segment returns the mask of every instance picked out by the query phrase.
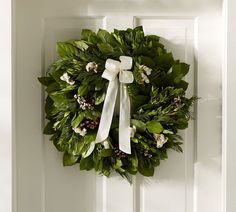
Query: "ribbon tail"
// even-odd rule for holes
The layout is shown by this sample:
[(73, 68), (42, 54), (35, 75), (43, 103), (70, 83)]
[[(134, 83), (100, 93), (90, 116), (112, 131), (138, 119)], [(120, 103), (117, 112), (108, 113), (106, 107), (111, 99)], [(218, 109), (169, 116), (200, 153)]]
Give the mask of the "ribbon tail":
[(120, 83), (120, 107), (119, 126), (119, 149), (124, 152), (128, 154), (131, 154), (130, 132), (130, 100), (127, 89), (126, 85), (124, 83)]
[(109, 84), (107, 90), (106, 96), (105, 98), (103, 107), (101, 117), (95, 142), (98, 143), (100, 143), (104, 141), (108, 137), (112, 121), (114, 111), (116, 100), (117, 95), (118, 91), (118, 79), (116, 78), (115, 80), (111, 81), (109, 81)]

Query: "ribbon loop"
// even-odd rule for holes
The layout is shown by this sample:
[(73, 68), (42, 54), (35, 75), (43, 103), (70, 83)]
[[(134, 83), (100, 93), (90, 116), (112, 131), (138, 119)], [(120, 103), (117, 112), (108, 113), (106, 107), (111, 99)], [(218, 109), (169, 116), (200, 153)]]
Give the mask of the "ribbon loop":
[(134, 81), (133, 74), (130, 70), (132, 67), (132, 58), (127, 56), (120, 56), (120, 62), (112, 59), (107, 59), (104, 72), (103, 71), (102, 77), (109, 80), (106, 96), (104, 102), (102, 113), (99, 126), (98, 131), (95, 142), (100, 143), (106, 140), (108, 136), (112, 121), (118, 90), (118, 85), (119, 87), (117, 75), (119, 74), (120, 90), (120, 105), (119, 128), (119, 149), (128, 154), (132, 153), (131, 152), (130, 135), (130, 101), (126, 85), (124, 84), (131, 83)]
[(120, 62), (112, 59), (107, 59), (106, 63), (105, 64), (105, 69), (102, 75), (102, 77), (110, 81), (112, 81), (116, 78), (118, 73), (119, 73), (120, 69)]
[(132, 58), (128, 56), (120, 56), (119, 58), (121, 62), (120, 69), (125, 70), (130, 70), (132, 67)]
[(127, 83), (132, 83), (134, 79), (133, 74), (131, 71), (120, 71), (119, 76), (119, 81), (122, 83), (129, 84)]

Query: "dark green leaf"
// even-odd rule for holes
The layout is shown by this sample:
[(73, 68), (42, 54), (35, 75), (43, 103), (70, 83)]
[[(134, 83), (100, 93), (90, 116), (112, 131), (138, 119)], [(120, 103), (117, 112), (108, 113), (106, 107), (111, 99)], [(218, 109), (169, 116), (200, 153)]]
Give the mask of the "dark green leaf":
[(102, 149), (100, 153), (101, 157), (110, 157), (112, 154), (112, 149)]
[(64, 153), (63, 158), (63, 165), (65, 166), (69, 166), (73, 165), (77, 162), (78, 158), (78, 156), (71, 155), (67, 153)]
[(39, 82), (43, 85), (48, 86), (54, 82), (54, 79), (50, 77), (38, 77)]
[(138, 130), (142, 132), (144, 132), (146, 129), (146, 124), (143, 122), (139, 120), (133, 119), (131, 119), (131, 124), (135, 126), (137, 129)]
[(62, 42), (58, 42), (57, 45), (57, 50), (58, 54), (62, 57), (64, 57), (68, 56), (69, 57), (73, 56), (78, 55), (78, 49), (71, 44), (70, 43)]
[(139, 166), (138, 169), (139, 172), (143, 175), (149, 177), (154, 175), (154, 167), (143, 167)]
[(99, 49), (103, 54), (107, 54), (112, 53), (114, 52), (113, 48), (110, 44), (106, 43), (99, 43), (101, 44), (97, 44), (97, 45)]
[(43, 133), (47, 135), (51, 135), (55, 133), (54, 127), (53, 129), (54, 122), (48, 122), (45, 127)]
[(82, 38), (83, 39), (88, 41), (88, 39), (91, 35), (95, 35), (95, 34), (92, 30), (88, 29), (83, 29), (81, 34)]
[(94, 164), (92, 155), (89, 155), (91, 156), (85, 158), (81, 158), (80, 163), (80, 170), (86, 170), (88, 171), (94, 168)]
[(81, 50), (83, 51), (87, 50), (89, 46), (88, 45), (86, 42), (87, 41), (79, 40), (74, 42), (77, 47)]
[(105, 43), (110, 41), (112, 36), (109, 32), (103, 29), (99, 29), (98, 33), (97, 34), (98, 37)]
[(106, 94), (105, 92), (102, 92), (98, 93), (98, 94), (95, 100), (95, 105), (99, 105), (100, 104), (104, 101)]
[(166, 53), (168, 54), (164, 54), (157, 57), (157, 61), (156, 62), (157, 66), (158, 66), (166, 70), (167, 71), (173, 66), (175, 61), (174, 60), (172, 53)]
[(189, 69), (190, 66), (188, 64), (184, 63), (181, 63), (177, 64), (172, 67), (172, 71), (171, 76), (172, 76), (175, 83), (179, 83), (186, 74), (188, 73)]
[(86, 115), (84, 112), (79, 112), (76, 118), (72, 121), (71, 126), (74, 128), (78, 127), (81, 122), (82, 122)]

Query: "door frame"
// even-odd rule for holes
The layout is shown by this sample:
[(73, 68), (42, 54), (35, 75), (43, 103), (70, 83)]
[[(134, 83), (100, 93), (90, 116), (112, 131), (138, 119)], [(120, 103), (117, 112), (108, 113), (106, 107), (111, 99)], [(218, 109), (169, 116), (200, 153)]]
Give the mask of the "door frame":
[(0, 142), (0, 211), (10, 212), (12, 209), (12, 161), (13, 161), (12, 156), (12, 122), (12, 101), (13, 97), (12, 92), (12, 75), (13, 71), (12, 66), (12, 36), (12, 4), (11, 0), (0, 0), (0, 25), (1, 29), (0, 50), (1, 78), (0, 76), (0, 137), (1, 135)]
[(236, 111), (235, 112), (236, 104), (236, 98), (235, 94), (236, 88), (236, 70), (235, 72), (236, 62), (235, 56), (236, 48), (236, 25), (234, 21), (236, 18), (236, 4), (235, 0), (224, 0), (223, 5), (223, 24), (224, 28), (223, 33), (224, 33), (223, 38), (224, 38), (223, 45), (223, 56), (222, 79), (222, 140), (222, 178), (223, 176), (222, 185), (222, 195), (223, 207), (222, 212), (232, 212), (236, 211), (236, 204), (235, 200), (236, 192), (236, 165), (235, 161), (236, 159), (236, 155), (234, 151), (236, 148), (236, 144), (234, 136), (235, 129)]
[[(233, 162), (236, 160), (236, 155), (234, 151), (236, 148), (236, 143), (234, 137), (234, 129), (236, 117), (236, 96), (234, 95), (236, 90), (236, 71), (234, 70), (236, 66), (236, 60), (234, 57), (236, 50), (236, 25), (234, 21), (236, 18), (236, 4), (235, 0), (223, 0), (223, 43), (222, 41), (223, 49), (222, 83), (222, 174), (223, 178), (222, 183), (222, 212), (232, 212), (236, 211), (236, 203), (234, 199), (236, 195), (236, 163)], [(6, 173), (8, 180), (0, 178), (0, 187), (5, 189), (0, 190), (0, 202), (3, 207), (7, 208), (7, 212), (11, 212), (13, 206), (13, 211), (16, 212), (17, 210), (14, 206), (15, 197), (14, 196), (14, 191), (16, 186), (14, 182), (15, 180), (14, 154), (15, 150), (14, 129), (14, 107), (17, 107), (14, 104), (14, 71), (15, 73), (14, 64), (15, 57), (14, 50), (14, 31), (15, 27), (14, 14), (14, 0), (10, 1), (0, 0), (0, 19), (1, 31), (2, 39), (0, 41), (0, 61), (1, 67), (4, 67), (4, 78), (0, 77), (0, 84), (4, 85), (4, 92), (0, 92), (0, 96), (1, 102), (4, 98), (4, 105), (9, 108), (7, 115), (0, 119), (2, 123), (7, 123), (8, 134), (4, 137), (4, 141), (0, 141), (0, 148), (1, 152), (7, 152), (7, 157), (1, 158), (0, 167), (0, 173)], [(0, 114), (2, 117), (3, 108), (1, 103), (0, 106)], [(0, 127), (0, 134), (4, 135), (5, 132)], [(5, 49), (9, 49), (6, 54)], [(5, 97), (7, 93), (8, 98)]]

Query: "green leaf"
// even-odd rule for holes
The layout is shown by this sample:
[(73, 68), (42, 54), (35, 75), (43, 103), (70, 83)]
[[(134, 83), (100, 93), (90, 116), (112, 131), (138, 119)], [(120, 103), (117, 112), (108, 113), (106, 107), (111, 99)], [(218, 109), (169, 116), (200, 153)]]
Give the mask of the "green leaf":
[(110, 41), (112, 36), (111, 35), (109, 32), (103, 29), (99, 29), (98, 33), (97, 34), (98, 37), (105, 43)]
[(91, 120), (96, 121), (98, 117), (102, 116), (101, 115), (101, 112), (94, 110), (89, 110), (85, 111), (85, 117), (88, 118), (93, 119)]
[(171, 131), (169, 130), (163, 130), (163, 133), (166, 134), (175, 134)]
[(88, 45), (86, 42), (87, 41), (81, 40), (77, 40), (79, 41), (74, 41), (75, 45), (81, 50), (83, 51), (87, 50), (89, 46)]
[(161, 133), (163, 130), (163, 128), (161, 124), (159, 124), (161, 123), (155, 120), (153, 120), (148, 122), (147, 123), (147, 128), (150, 133)]
[(55, 131), (53, 127), (54, 123), (53, 120), (52, 122), (48, 122), (45, 127), (43, 133), (47, 135), (51, 135), (55, 133)]
[(177, 123), (177, 128), (182, 130), (187, 128), (188, 127), (188, 123), (187, 120), (183, 119), (184, 120), (180, 119), (179, 120)]
[(136, 153), (133, 153), (128, 159), (130, 163), (129, 162), (128, 169), (129, 173), (133, 174), (137, 174), (135, 173), (138, 171), (138, 167), (139, 163), (138, 158)]
[(172, 67), (172, 70), (171, 75), (174, 81), (174, 83), (179, 83), (186, 74), (188, 73), (189, 69), (190, 66), (188, 64), (184, 63), (180, 63), (175, 65)]
[(82, 122), (86, 115), (84, 112), (79, 112), (76, 118), (72, 121), (71, 126), (74, 128), (78, 127), (81, 122)]
[(78, 94), (79, 96), (83, 96), (87, 94), (88, 94), (88, 92), (94, 89), (94, 86), (90, 85), (89, 86), (89, 82), (85, 80), (85, 82), (84, 80), (80, 86), (79, 86), (78, 90)]
[(132, 105), (132, 109), (135, 110), (139, 107), (147, 103), (149, 99), (149, 97), (147, 96), (142, 95), (138, 95), (136, 96), (132, 96), (131, 99)]
[(104, 101), (106, 94), (105, 92), (99, 92), (95, 100), (95, 105), (99, 105), (100, 104)]
[(138, 59), (139, 63), (142, 65), (148, 66), (150, 68), (155, 66), (155, 64), (152, 58), (145, 56), (140, 56)]
[(131, 119), (131, 124), (135, 126), (137, 129), (138, 130), (142, 132), (144, 132), (146, 129), (146, 124), (143, 122), (139, 120), (133, 119)]
[(88, 171), (94, 168), (94, 164), (92, 155), (89, 155), (91, 156), (85, 158), (81, 158), (80, 163), (80, 170), (86, 170)]
[(102, 149), (100, 153), (101, 157), (110, 157), (112, 154), (112, 149)]
[(187, 81), (181, 80), (180, 82), (176, 84), (177, 89), (178, 88), (182, 88), (183, 90), (187, 90), (189, 83), (185, 82)]
[(112, 53), (114, 52), (113, 48), (110, 44), (106, 43), (99, 43), (101, 44), (97, 44), (97, 45), (99, 49), (103, 54), (107, 54)]
[(62, 94), (58, 92), (53, 92), (55, 93), (52, 93), (49, 95), (50, 97), (54, 102), (54, 106), (59, 109), (61, 110), (65, 110), (69, 108), (70, 104), (70, 102), (65, 95), (66, 94)]
[(78, 55), (78, 49), (71, 44), (70, 43), (62, 42), (58, 42), (57, 45), (57, 50), (58, 54), (62, 57), (68, 57), (66, 56), (70, 57), (76, 55)]
[(140, 166), (139, 165), (138, 170), (142, 175), (149, 177), (154, 175), (154, 167), (150, 167)]
[(46, 89), (46, 92), (49, 94), (53, 92), (58, 91), (60, 89), (60, 85), (56, 82), (53, 82), (53, 83), (49, 85)]
[(86, 151), (82, 153), (82, 157), (85, 158), (89, 156), (89, 154), (90, 156), (93, 151), (95, 147), (95, 141), (92, 141), (89, 146), (89, 147)]
[(170, 71), (169, 70), (174, 64), (175, 63), (172, 53), (168, 53), (161, 55), (157, 57), (157, 61), (156, 62), (157, 66), (158, 66), (166, 70), (166, 71)]
[(124, 172), (125, 171), (122, 167), (123, 164), (121, 159), (116, 158), (116, 162), (113, 166), (113, 168), (120, 171), (120, 172)]
[(88, 39), (91, 35), (95, 35), (95, 34), (92, 30), (88, 29), (83, 29), (81, 33), (82, 39), (89, 41), (88, 40)]
[(48, 86), (54, 82), (54, 79), (51, 77), (38, 77), (39, 82), (43, 85)]
[(71, 155), (65, 152), (63, 156), (63, 166), (69, 166), (74, 165), (77, 161), (79, 156), (77, 156)]

